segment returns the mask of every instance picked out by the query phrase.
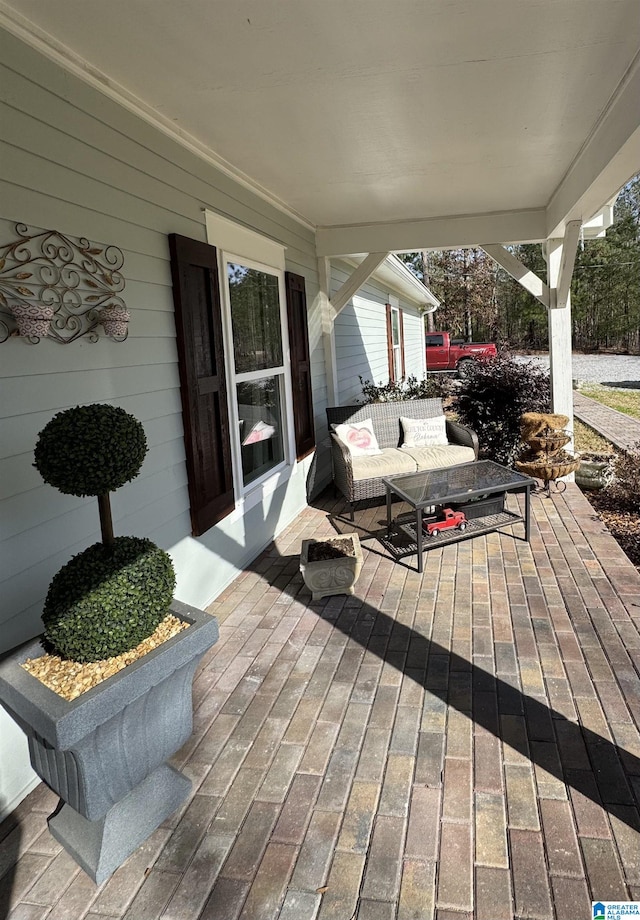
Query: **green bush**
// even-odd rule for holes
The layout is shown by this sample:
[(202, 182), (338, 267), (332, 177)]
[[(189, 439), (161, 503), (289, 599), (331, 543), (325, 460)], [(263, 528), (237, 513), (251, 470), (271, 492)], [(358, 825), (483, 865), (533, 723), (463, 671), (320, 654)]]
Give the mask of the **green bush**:
[(613, 462), (613, 476), (605, 491), (618, 502), (624, 510), (634, 513), (640, 513), (640, 441), (628, 450), (616, 452)]
[(551, 395), (548, 373), (531, 362), (518, 362), (503, 353), (495, 357), (474, 361), (459, 382), (452, 406), (460, 421), (474, 430), (478, 436), (480, 448), (480, 457), (506, 465), (512, 465), (522, 447), (520, 436), (520, 417), (525, 412), (550, 412)]
[(132, 537), (119, 537), (110, 546), (98, 542), (72, 558), (54, 577), (49, 588), (42, 617), (45, 628), (45, 638), (53, 651), (64, 658), (81, 662), (89, 662), (119, 655), (133, 648), (154, 632), (167, 613), (173, 597), (175, 576), (170, 556), (149, 540)]
[(451, 380), (443, 375), (432, 376), (420, 379), (411, 375), (397, 382), (390, 381), (386, 384), (381, 383), (377, 384), (359, 377), (363, 394), (362, 402), (365, 404), (379, 402), (391, 402), (405, 400), (430, 398), (437, 397), (444, 398), (450, 395), (452, 387)]
[(64, 493), (79, 496), (97, 496), (116, 490), (137, 476), (147, 451), (147, 442), (143, 427), (140, 422), (121, 408), (105, 404), (93, 404), (69, 409), (56, 414), (39, 434), (35, 449), (35, 465), (45, 481)]

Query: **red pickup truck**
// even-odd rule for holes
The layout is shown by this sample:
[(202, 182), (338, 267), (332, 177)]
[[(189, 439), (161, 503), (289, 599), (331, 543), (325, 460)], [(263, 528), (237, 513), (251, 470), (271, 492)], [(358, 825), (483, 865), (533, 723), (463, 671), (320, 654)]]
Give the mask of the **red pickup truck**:
[(426, 334), (426, 359), (428, 371), (449, 370), (457, 370), (462, 374), (468, 365), (464, 362), (469, 362), (481, 356), (485, 357), (494, 356), (498, 353), (495, 343), (452, 343), (448, 332), (431, 332)]

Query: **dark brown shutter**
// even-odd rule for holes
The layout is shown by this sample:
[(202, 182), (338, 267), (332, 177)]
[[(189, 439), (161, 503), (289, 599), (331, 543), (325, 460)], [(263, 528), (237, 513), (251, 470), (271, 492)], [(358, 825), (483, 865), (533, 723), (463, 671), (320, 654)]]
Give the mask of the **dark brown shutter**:
[(389, 382), (395, 382), (395, 375), (393, 355), (393, 344), (392, 321), (392, 310), (391, 306), (388, 302), (386, 306), (387, 347), (388, 355), (388, 360)]
[(193, 534), (199, 536), (234, 509), (234, 504), (228, 406), (225, 374), (219, 282), (216, 249), (210, 245), (173, 234), (169, 238), (173, 285), (186, 458)]
[(403, 311), (399, 309), (399, 326), (400, 348), (401, 358), (402, 376), (403, 380), (406, 376), (405, 354), (404, 337), (404, 330)]
[(288, 322), (288, 331), (290, 348), (294, 422), (297, 459), (301, 459), (310, 453), (315, 447), (315, 438), (311, 378), (311, 370), (308, 335), (307, 310), (304, 277), (290, 272), (285, 272), (285, 282)]

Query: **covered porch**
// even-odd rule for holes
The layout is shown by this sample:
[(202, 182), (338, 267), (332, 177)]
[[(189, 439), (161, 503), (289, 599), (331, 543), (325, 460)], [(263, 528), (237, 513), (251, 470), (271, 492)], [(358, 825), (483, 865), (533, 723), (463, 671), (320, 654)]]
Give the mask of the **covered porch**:
[(335, 534), (330, 516), (340, 509), (329, 492), (302, 513), (211, 606), (222, 632), (195, 683), (195, 733), (175, 759), (195, 783), (190, 801), (98, 889), (45, 830), (55, 799), (41, 784), (0, 827), (1, 914), (13, 920), (126, 918), (130, 920), (351, 920), (509, 920), (513, 917), (570, 920), (590, 916), (590, 900), (640, 900), (640, 758), (638, 668), (640, 653), (640, 576), (596, 517), (584, 495), (571, 483), (563, 495), (534, 496), (531, 544), (502, 532), (428, 551), (423, 575), (388, 558), (377, 541), (366, 536), (385, 516), (381, 505), (356, 512), (356, 528), (363, 539), (366, 560), (353, 597), (335, 596), (312, 604), (298, 570), (301, 539)]
[[(551, 499), (535, 498), (532, 544), (497, 533), (431, 552), (422, 575), (387, 558), (375, 541), (364, 539), (366, 562), (354, 596), (311, 603), (297, 570), (301, 538), (331, 534), (332, 496), (305, 506), (313, 462), (319, 491), (330, 479), (325, 407), (341, 404), (334, 326), (336, 315), (390, 252), (483, 246), (548, 308), (554, 409), (572, 416), (570, 285), (575, 248), (592, 219), (604, 229), (607, 204), (640, 165), (640, 27), (635, 0), (432, 2), (372, 3), (260, 2), (51, 3), (44, 0), (0, 0), (3, 240), (12, 239), (19, 223), (117, 247), (126, 256), (127, 300), (133, 317), (128, 345), (100, 340), (95, 350), (46, 342), (28, 349), (13, 336), (3, 345), (2, 568), (2, 652), (37, 633), (46, 586), (61, 564), (95, 539), (94, 512), (69, 500), (57, 504), (32, 468), (36, 434), (54, 413), (81, 400), (114, 403), (138, 415), (151, 434), (150, 465), (115, 512), (118, 531), (148, 535), (176, 558), (180, 599), (209, 608), (221, 622), (221, 638), (196, 680), (195, 733), (176, 759), (194, 781), (193, 797), (97, 890), (46, 830), (46, 818), (57, 803), (41, 785), (32, 792), (25, 740), (0, 711), (0, 808), (9, 815), (0, 827), (0, 916), (18, 920), (445, 920), (588, 917), (590, 899), (640, 899), (638, 681), (640, 578), (574, 485)], [(226, 253), (304, 280), (316, 456), (294, 450), (294, 391), (284, 369), (283, 424), (290, 436), (285, 459), (263, 483), (243, 483), (240, 440), (234, 441), (236, 486), (225, 517), (194, 533), (190, 516), (194, 492), (186, 457), (168, 236), (176, 234)], [(545, 280), (510, 260), (506, 244), (542, 241), (549, 261)], [(216, 308), (229, 369), (234, 353), (230, 305)], [(338, 291), (331, 288), (331, 259), (357, 266)], [(380, 507), (362, 511), (355, 524), (369, 531), (383, 514)], [(207, 232), (212, 218), (232, 226), (224, 240)]]

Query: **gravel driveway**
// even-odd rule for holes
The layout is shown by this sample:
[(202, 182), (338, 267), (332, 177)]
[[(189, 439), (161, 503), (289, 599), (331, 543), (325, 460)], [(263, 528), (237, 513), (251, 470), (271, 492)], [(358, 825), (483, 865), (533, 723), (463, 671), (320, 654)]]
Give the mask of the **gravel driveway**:
[[(640, 357), (623, 355), (592, 355), (574, 354), (572, 360), (572, 377), (581, 382), (593, 382), (616, 387), (640, 389)], [(518, 360), (525, 360), (540, 364), (549, 369), (549, 355), (538, 355), (534, 356), (524, 355), (518, 356)]]

